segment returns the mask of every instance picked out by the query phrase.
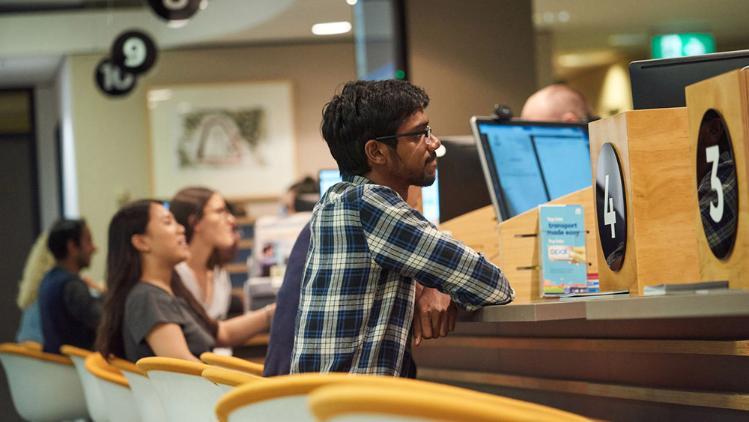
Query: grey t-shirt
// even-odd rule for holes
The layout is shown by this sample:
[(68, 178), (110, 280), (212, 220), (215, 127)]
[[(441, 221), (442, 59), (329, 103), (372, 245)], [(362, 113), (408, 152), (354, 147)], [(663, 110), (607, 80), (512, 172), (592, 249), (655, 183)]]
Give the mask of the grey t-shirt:
[(174, 323), (180, 326), (185, 337), (186, 342), (191, 353), (196, 356), (211, 350), (215, 344), (215, 340), (204, 325), (200, 323), (200, 318), (183, 298), (175, 297), (157, 286), (144, 282), (139, 282), (130, 292), (126, 301), (123, 328), (123, 336), (126, 358), (134, 363), (141, 358), (156, 355), (146, 341), (147, 336), (158, 324), (167, 323)]

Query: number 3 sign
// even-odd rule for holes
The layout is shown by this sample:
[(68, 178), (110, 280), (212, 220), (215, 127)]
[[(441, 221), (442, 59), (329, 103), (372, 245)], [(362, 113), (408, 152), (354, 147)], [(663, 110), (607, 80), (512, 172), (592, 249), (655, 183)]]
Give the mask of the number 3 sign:
[(729, 257), (736, 241), (738, 220), (738, 182), (731, 140), (727, 125), (720, 113), (713, 109), (708, 109), (703, 115), (698, 136), (696, 174), (696, 183), (702, 226), (710, 248), (715, 256), (720, 259), (725, 259)]

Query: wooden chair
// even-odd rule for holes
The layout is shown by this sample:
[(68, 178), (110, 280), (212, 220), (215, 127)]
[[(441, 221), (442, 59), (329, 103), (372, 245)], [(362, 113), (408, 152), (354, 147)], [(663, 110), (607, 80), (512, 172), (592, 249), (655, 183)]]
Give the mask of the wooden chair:
[(0, 347), (0, 360), (5, 370), (13, 403), (16, 410), (21, 417), (27, 420), (40, 421), (55, 421), (69, 419), (88, 418), (88, 412), (81, 382), (72, 361), (67, 356), (45, 353), (36, 349), (13, 343), (2, 343)]

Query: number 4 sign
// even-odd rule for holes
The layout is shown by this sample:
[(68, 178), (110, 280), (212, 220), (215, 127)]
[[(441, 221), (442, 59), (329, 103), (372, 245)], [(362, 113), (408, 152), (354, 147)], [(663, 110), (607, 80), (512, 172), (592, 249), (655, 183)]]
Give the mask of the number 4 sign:
[(620, 165), (614, 146), (610, 143), (604, 143), (600, 150), (597, 165), (595, 186), (597, 220), (598, 224), (598, 236), (606, 262), (612, 271), (619, 271), (622, 266), (626, 250), (627, 234), (627, 223), (625, 193)]
[(606, 174), (605, 177), (604, 206), (604, 225), (611, 226), (611, 238), (614, 239), (616, 238), (615, 228), (616, 222), (616, 213), (614, 207), (613, 199), (609, 195), (609, 174)]

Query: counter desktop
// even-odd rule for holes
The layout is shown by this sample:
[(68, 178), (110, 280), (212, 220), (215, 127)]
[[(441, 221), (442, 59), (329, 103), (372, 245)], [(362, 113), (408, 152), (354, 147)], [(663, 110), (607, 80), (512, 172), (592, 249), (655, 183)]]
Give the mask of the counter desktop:
[[(569, 165), (563, 176), (582, 183), (576, 190), (557, 196), (537, 142), (517, 139), (492, 144), (490, 136), (477, 130), (480, 119), (474, 119), (474, 132), (492, 204), (440, 223), (440, 228), (482, 253), (502, 268), (518, 294), (514, 303), (504, 306), (490, 306), (473, 313), (463, 313), (454, 334), (425, 343), (414, 351), (420, 378), (461, 385), (557, 407), (602, 420), (747, 420), (749, 413), (749, 362), (745, 351), (749, 336), (749, 194), (749, 148), (749, 69), (725, 69), (705, 62), (730, 59), (746, 60), (746, 51), (702, 57), (660, 67), (653, 61), (637, 70), (660, 75), (663, 90), (673, 90), (673, 84), (665, 83), (671, 69), (687, 76), (676, 90), (684, 92), (682, 104), (628, 111), (589, 124), (590, 138), (581, 164)], [(581, 205), (584, 216), (588, 273), (598, 273), (602, 293), (627, 291), (631, 294), (569, 300), (541, 297), (539, 273), (538, 205)], [(525, 152), (517, 162), (490, 149), (525, 142)], [(657, 98), (643, 99), (648, 94), (674, 100), (652, 86), (632, 90), (649, 107), (658, 107)], [(685, 285), (715, 281), (728, 288), (689, 290)], [(663, 295), (643, 296), (657, 287)], [(703, 74), (706, 68), (716, 70), (715, 74)]]

